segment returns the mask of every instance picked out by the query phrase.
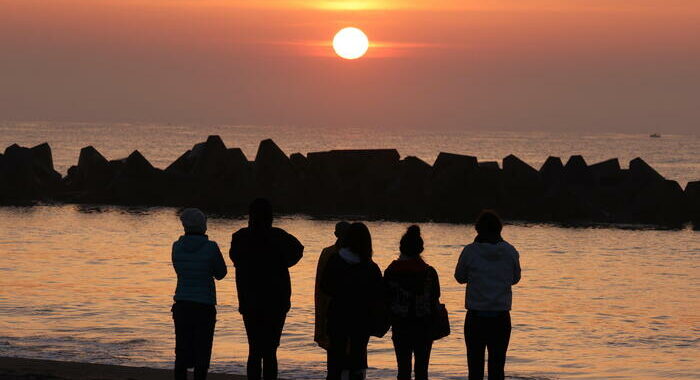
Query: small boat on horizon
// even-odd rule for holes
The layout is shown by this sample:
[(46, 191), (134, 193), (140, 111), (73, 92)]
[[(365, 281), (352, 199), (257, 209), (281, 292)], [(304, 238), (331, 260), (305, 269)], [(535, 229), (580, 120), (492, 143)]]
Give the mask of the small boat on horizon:
[(660, 138), (661, 136), (661, 135), (657, 133), (654, 133), (652, 134), (648, 137), (655, 138)]

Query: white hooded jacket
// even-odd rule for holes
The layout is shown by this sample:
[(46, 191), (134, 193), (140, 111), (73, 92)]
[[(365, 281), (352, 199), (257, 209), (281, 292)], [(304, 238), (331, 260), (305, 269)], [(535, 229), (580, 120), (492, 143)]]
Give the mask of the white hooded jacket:
[(495, 244), (489, 243), (471, 243), (464, 248), (460, 256), (455, 272), (455, 279), (461, 284), (467, 284), (465, 307), (469, 310), (488, 311), (506, 311), (511, 309), (512, 303), (512, 292), (511, 287), (519, 282), (521, 277), (521, 270), (518, 251), (511, 245), (504, 241)]

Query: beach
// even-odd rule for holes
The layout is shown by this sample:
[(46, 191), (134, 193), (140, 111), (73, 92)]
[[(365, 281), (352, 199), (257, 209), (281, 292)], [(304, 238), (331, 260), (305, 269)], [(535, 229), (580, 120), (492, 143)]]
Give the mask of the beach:
[[(173, 375), (171, 370), (98, 364), (17, 358), (7, 357), (0, 357), (0, 380), (121, 380), (159, 380), (172, 379)], [(208, 378), (212, 380), (243, 380), (244, 376), (221, 374), (212, 373)]]

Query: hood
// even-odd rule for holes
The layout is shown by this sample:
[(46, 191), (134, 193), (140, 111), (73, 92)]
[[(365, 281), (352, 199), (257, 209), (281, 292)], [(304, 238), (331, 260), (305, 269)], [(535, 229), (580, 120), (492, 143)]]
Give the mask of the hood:
[(485, 259), (489, 261), (497, 261), (501, 260), (504, 256), (508, 255), (512, 249), (510, 245), (506, 241), (502, 241), (496, 244), (488, 243), (473, 243), (472, 245), (474, 252)]
[(339, 256), (345, 261), (349, 264), (358, 264), (362, 261), (360, 257), (358, 256), (348, 248), (341, 248), (339, 251)]
[(179, 238), (178, 242), (185, 251), (190, 252), (195, 252), (202, 248), (202, 246), (206, 244), (209, 240), (207, 235), (184, 235)]

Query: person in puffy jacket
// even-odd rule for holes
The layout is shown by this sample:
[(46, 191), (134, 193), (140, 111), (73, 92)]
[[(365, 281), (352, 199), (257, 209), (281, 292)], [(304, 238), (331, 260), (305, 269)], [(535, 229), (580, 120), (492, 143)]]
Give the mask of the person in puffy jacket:
[(464, 247), (455, 270), (455, 279), (461, 284), (467, 284), (465, 307), (468, 311), (465, 323), (465, 339), (467, 350), (469, 380), (482, 380), (484, 375), (485, 350), (488, 349), (488, 380), (504, 380), (504, 369), (511, 332), (511, 323), (510, 312), (512, 304), (512, 286), (518, 283), (521, 277), (521, 270), (518, 251), (501, 237), (502, 222), (496, 213), (485, 209), (478, 218), (475, 227), (477, 234), (475, 241)]
[(227, 268), (217, 243), (208, 239), (206, 232), (206, 217), (199, 209), (184, 209), (180, 217), (185, 233), (172, 245), (172, 261), (177, 277), (177, 282), (172, 309), (176, 338), (176, 353), (174, 377), (177, 380), (187, 379), (187, 368), (194, 368), (194, 380), (206, 380), (210, 362), (216, 318), (216, 289), (214, 281), (223, 279), (227, 273)]
[(248, 227), (242, 228), (233, 234), (229, 254), (235, 268), (236, 284), (239, 303), (239, 311), (242, 315), (248, 339), (249, 351), (247, 366), (247, 380), (258, 380), (262, 377), (267, 380), (277, 379), (278, 373), (277, 351), (280, 341), (287, 313), (290, 309), (291, 285), (289, 268), (297, 264), (303, 255), (304, 246), (294, 236), (279, 228), (273, 227), (272, 205), (266, 199), (260, 198), (253, 201), (250, 206)]
[(411, 380), (413, 358), (415, 357), (415, 380), (428, 380), (428, 373), (429, 361), (433, 340), (431, 333), (431, 323), (437, 312), (440, 295), (440, 287), (438, 275), (435, 269), (424, 261), (421, 256), (424, 249), (424, 243), (418, 226), (414, 225), (409, 227), (400, 241), (400, 256), (389, 265), (384, 273), (384, 281), (387, 293), (387, 301), (391, 319), (392, 329), (392, 339), (396, 355), (398, 370), (397, 380)]

